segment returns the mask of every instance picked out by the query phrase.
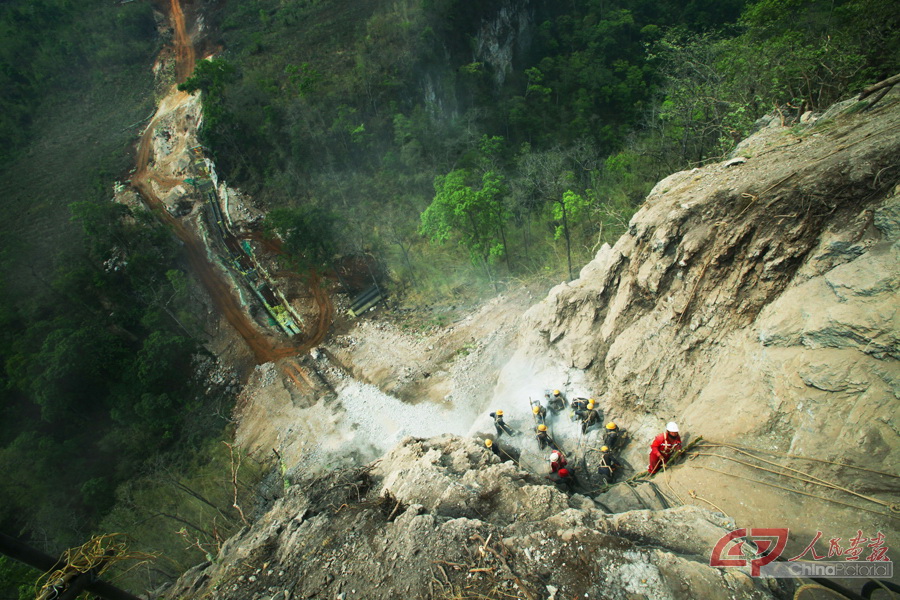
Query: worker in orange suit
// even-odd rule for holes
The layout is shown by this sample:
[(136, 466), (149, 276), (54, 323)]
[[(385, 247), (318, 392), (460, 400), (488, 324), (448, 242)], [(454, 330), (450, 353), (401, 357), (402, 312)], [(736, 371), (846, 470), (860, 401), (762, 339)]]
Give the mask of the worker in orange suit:
[(674, 422), (669, 422), (666, 427), (666, 431), (658, 435), (651, 444), (651, 448), (649, 459), (648, 473), (653, 474), (662, 466), (666, 464), (674, 454), (682, 449), (682, 443), (679, 432), (678, 425)]

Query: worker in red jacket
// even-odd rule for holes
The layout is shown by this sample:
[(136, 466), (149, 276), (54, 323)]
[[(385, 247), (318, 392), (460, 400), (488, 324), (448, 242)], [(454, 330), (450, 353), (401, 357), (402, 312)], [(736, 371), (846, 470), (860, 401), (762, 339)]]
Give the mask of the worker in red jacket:
[(661, 466), (666, 464), (673, 455), (682, 448), (682, 444), (677, 424), (674, 422), (668, 422), (665, 433), (660, 434), (652, 441), (649, 459), (648, 473), (652, 474), (656, 472)]
[(561, 452), (554, 450), (549, 457), (551, 473), (556, 473), (562, 468), (567, 466), (567, 460)]
[(548, 475), (546, 478), (553, 482), (559, 490), (569, 493), (573, 492), (577, 484), (577, 480), (573, 472), (567, 467), (562, 467), (557, 471)]

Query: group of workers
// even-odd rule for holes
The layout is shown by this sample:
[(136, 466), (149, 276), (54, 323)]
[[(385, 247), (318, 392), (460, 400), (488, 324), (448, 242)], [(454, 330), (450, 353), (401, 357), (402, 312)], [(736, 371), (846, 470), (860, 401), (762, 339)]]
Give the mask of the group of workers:
[[(548, 409), (555, 414), (560, 412), (566, 408), (566, 400), (561, 391), (557, 389), (546, 392), (543, 399), (536, 401), (531, 401), (533, 415), (536, 423), (536, 436), (540, 448), (542, 449), (548, 446), (555, 447), (555, 445), (547, 432)], [(577, 398), (570, 404), (572, 419), (581, 422), (582, 435), (586, 433), (591, 426), (600, 422), (600, 415), (594, 399)]]
[[(600, 416), (594, 398), (575, 398), (569, 406), (572, 419), (581, 422), (582, 433), (586, 433), (591, 426), (600, 422)], [(558, 388), (551, 392), (547, 390), (542, 400), (532, 401), (532, 408), (536, 421), (540, 424), (546, 424), (548, 409), (557, 414), (566, 408), (566, 398)]]
[[(559, 389), (545, 393), (544, 401), (532, 402), (532, 411), (536, 426), (536, 438), (540, 450), (551, 449), (549, 457), (550, 472), (547, 478), (566, 491), (571, 492), (578, 483), (573, 468), (569, 465), (559, 444), (551, 437), (547, 425), (548, 410), (558, 413), (566, 408), (566, 400)], [(596, 472), (604, 485), (612, 484), (616, 473), (623, 466), (614, 453), (623, 440), (623, 432), (614, 422), (606, 424)], [(648, 474), (654, 474), (683, 448), (678, 426), (675, 422), (669, 422), (664, 432), (655, 437), (650, 447)], [(595, 400), (588, 398), (575, 398), (570, 405), (572, 418), (581, 422), (581, 430), (584, 435), (590, 427), (602, 421)], [(519, 434), (504, 421), (502, 409), (491, 413), (498, 438), (505, 433), (511, 436)], [(485, 445), (503, 460), (510, 455), (501, 452), (492, 440), (486, 440)]]
[[(600, 449), (601, 454), (597, 466), (597, 470), (601, 483), (606, 486), (612, 483), (616, 473), (622, 466), (612, 450), (613, 446), (608, 446), (607, 443), (615, 444), (618, 439), (618, 427), (613, 423), (608, 423), (607, 428), (607, 433), (604, 439), (604, 444)], [(579, 483), (573, 469), (560, 449), (556, 448), (550, 453), (548, 459), (550, 466), (550, 473), (546, 477), (564, 491), (571, 493)], [(610, 439), (614, 441), (608, 443)]]

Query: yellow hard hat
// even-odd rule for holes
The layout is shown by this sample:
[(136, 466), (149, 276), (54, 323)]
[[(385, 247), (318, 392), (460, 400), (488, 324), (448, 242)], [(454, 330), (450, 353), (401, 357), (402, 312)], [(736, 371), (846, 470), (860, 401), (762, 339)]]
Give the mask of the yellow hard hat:
[[(606, 446), (602, 446), (601, 449), (602, 452), (608, 452), (609, 450), (610, 449)], [(490, 441), (489, 439), (488, 442)]]
[(554, 397), (555, 396), (559, 396), (561, 392), (557, 389), (556, 388), (553, 392)]
[(616, 429), (616, 426), (614, 422), (611, 422), (606, 425), (606, 429), (612, 430)]
[(486, 439), (484, 443), (486, 447), (490, 448), (491, 447), (493, 443), (491, 439)]
[(504, 414), (502, 410), (497, 410), (495, 414), (499, 416), (502, 416)]
[(542, 432), (547, 430), (547, 426), (543, 424), (541, 424), (537, 426), (538, 431), (542, 431)]
[(588, 402), (587, 406), (589, 409), (593, 409), (595, 405), (594, 401), (592, 399)]
[(538, 406), (534, 406), (533, 409), (533, 413), (535, 414), (539, 414), (540, 412), (540, 407)]

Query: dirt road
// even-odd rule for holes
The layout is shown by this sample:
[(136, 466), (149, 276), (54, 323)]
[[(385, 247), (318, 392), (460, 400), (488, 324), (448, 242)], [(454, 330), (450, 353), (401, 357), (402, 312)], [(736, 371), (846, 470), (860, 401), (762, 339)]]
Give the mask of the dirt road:
[(177, 82), (182, 83), (192, 74), (196, 60), (195, 50), (186, 29), (184, 14), (179, 0), (170, 0), (170, 16), (175, 32), (176, 72)]
[[(170, 214), (162, 201), (153, 184), (170, 189), (182, 182), (155, 171), (150, 165), (153, 152), (153, 134), (160, 120), (189, 100), (191, 96), (173, 87), (169, 95), (161, 101), (158, 111), (142, 136), (138, 150), (136, 172), (132, 180), (134, 186), (147, 204), (183, 243), (186, 256), (191, 270), (200, 281), (212, 300), (215, 308), (227, 321), (247, 344), (258, 364), (268, 362), (307, 351), (323, 340), (331, 323), (333, 308), (331, 300), (321, 285), (321, 278), (315, 273), (310, 278), (310, 291), (318, 307), (318, 317), (302, 344), (292, 344), (272, 334), (267, 334), (255, 326), (228, 279), (221, 269), (212, 263), (205, 243), (194, 229)], [(182, 82), (191, 76), (196, 59), (194, 47), (185, 22), (185, 15), (179, 0), (170, 0), (170, 17), (175, 34), (174, 39), (177, 81)]]

